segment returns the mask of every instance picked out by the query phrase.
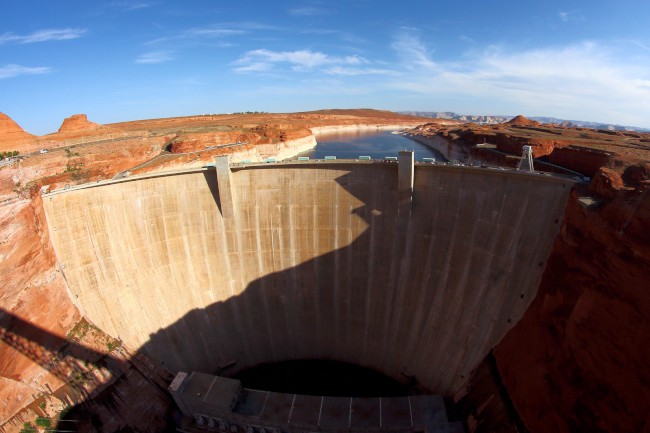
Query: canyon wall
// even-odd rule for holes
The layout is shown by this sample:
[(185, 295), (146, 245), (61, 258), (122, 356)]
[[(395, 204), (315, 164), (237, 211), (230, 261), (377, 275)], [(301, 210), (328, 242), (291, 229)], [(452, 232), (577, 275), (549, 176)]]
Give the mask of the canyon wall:
[(494, 350), (499, 371), (515, 408), (531, 432), (571, 432), (580, 431), (603, 432), (640, 432), (649, 430), (648, 405), (650, 398), (650, 351), (647, 343), (650, 339), (650, 236), (647, 228), (650, 223), (650, 195), (646, 191), (621, 191), (597, 208), (585, 208), (579, 204), (579, 190), (572, 194), (560, 234), (557, 239), (536, 298), (524, 317)]
[[(2, 284), (2, 308), (10, 311), (19, 318), (37, 323), (46, 332), (36, 335), (32, 332), (26, 333), (34, 343), (48, 344), (48, 334), (64, 338), (80, 318), (79, 312), (68, 297), (65, 282), (57, 268), (55, 255), (51, 245), (40, 197), (34, 199), (24, 198), (0, 206), (0, 257), (2, 264), (0, 268), (0, 280)], [(0, 342), (0, 426), (35, 400), (38, 396), (59, 388), (66, 382), (58, 377), (43, 363), (34, 362), (29, 352), (18, 353), (2, 338)], [(25, 330), (0, 310), (0, 329), (22, 334)]]

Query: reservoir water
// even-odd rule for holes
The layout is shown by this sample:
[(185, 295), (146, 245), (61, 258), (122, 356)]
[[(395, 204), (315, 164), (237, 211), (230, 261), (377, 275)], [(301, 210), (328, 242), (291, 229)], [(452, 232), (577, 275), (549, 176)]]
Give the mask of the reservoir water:
[(389, 131), (370, 132), (364, 131), (355, 131), (353, 132), (337, 132), (317, 134), (316, 139), (318, 144), (315, 148), (297, 155), (308, 157), (312, 159), (323, 159), (327, 156), (333, 156), (339, 159), (357, 159), (361, 156), (368, 156), (374, 159), (383, 159), (387, 157), (396, 157), (401, 150), (415, 150), (415, 159), (421, 161), (425, 158), (433, 158), (437, 161), (446, 161), (442, 154), (420, 143), (398, 134), (394, 134)]

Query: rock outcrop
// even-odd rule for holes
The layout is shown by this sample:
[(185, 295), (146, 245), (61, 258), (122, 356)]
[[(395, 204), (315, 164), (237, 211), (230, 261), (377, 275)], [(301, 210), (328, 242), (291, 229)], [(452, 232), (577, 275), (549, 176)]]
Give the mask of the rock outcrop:
[(16, 150), (21, 151), (21, 146), (22, 142), (31, 140), (34, 136), (27, 132), (12, 119), (4, 113), (0, 112), (0, 151), (11, 151)]
[(58, 131), (60, 133), (66, 133), (93, 130), (98, 128), (102, 125), (89, 121), (86, 114), (76, 114), (65, 119), (62, 124)]
[(538, 122), (527, 118), (521, 115), (519, 115), (505, 123), (506, 125), (517, 126), (541, 126), (541, 123)]

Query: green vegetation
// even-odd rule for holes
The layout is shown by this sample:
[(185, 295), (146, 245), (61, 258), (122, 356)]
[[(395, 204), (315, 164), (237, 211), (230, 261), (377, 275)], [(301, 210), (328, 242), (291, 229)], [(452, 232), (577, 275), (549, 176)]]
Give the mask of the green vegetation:
[(267, 114), (267, 112), (261, 111), (246, 111), (244, 112), (236, 112), (232, 114)]
[(2, 160), (6, 158), (10, 158), (15, 157), (19, 155), (19, 151), (7, 151), (5, 152), (0, 152), (0, 160)]
[(71, 409), (71, 406), (67, 406), (59, 413), (58, 418), (59, 419), (64, 419), (67, 414)]
[(86, 178), (88, 174), (88, 171), (83, 171), (84, 163), (81, 161), (73, 162), (71, 161), (67, 163), (64, 173), (71, 173), (71, 179), (75, 181), (81, 180)]
[(36, 425), (43, 428), (47, 429), (51, 428), (51, 420), (50, 418), (38, 417), (35, 421)]
[(23, 424), (23, 428), (20, 431), (20, 433), (37, 433), (37, 431), (35, 427), (32, 423), (28, 422), (27, 422)]
[(67, 333), (66, 338), (69, 340), (79, 340), (85, 337), (92, 327), (88, 322), (83, 320), (79, 322)]
[(46, 408), (46, 402), (44, 399), (43, 401), (38, 404), (38, 405), (41, 410), (45, 410)]
[(77, 161), (79, 162), (68, 162), (66, 166), (65, 173), (73, 173), (78, 172), (82, 169), (84, 165), (82, 161)]
[(77, 152), (73, 152), (69, 149), (71, 148), (65, 148), (65, 152), (67, 157), (70, 158), (74, 156), (79, 156), (81, 155)]

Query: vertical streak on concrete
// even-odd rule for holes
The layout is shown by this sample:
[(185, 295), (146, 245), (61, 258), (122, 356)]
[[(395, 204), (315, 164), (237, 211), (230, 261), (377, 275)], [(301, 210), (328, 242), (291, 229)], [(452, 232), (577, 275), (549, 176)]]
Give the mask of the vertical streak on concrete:
[[(238, 235), (237, 232), (234, 193), (233, 184), (229, 162), (229, 155), (215, 157), (215, 164), (218, 190), (219, 194), (219, 206), (222, 216), (225, 250), (225, 260), (227, 264), (228, 278), (228, 283), (231, 296), (236, 296), (241, 288), (238, 283), (242, 275), (238, 260), (240, 250), (237, 244)], [(246, 320), (241, 318), (243, 309), (245, 317), (246, 311), (245, 306), (230, 303), (229, 306), (238, 325), (238, 329), (245, 329)], [(250, 356), (249, 349), (250, 344), (242, 344), (241, 346), (247, 357)], [(231, 252), (237, 251), (236, 255)]]
[(229, 286), (231, 296), (236, 295), (239, 287), (235, 287), (235, 276), (241, 275), (237, 268), (234, 267), (235, 262), (230, 252), (237, 251), (233, 236), (236, 236), (235, 217), (233, 194), (233, 188), (229, 163), (229, 158), (227, 155), (214, 158), (217, 178), (217, 185), (219, 194), (218, 205), (222, 215), (223, 229), (224, 237), (223, 242), (225, 247)]
[[(415, 228), (411, 223), (411, 218), (413, 211), (414, 171), (414, 151), (399, 151), (398, 164), (398, 234), (397, 243), (398, 253), (396, 257), (399, 271), (395, 283), (393, 301), (394, 308), (391, 317), (392, 326), (390, 332), (393, 346), (399, 344), (401, 338), (400, 333), (402, 329), (399, 325), (407, 302), (408, 282), (415, 270), (411, 265), (413, 258), (412, 242)], [(399, 364), (394, 368), (403, 368)]]
[[(383, 351), (392, 346), (396, 343), (398, 330), (394, 325), (400, 316), (400, 303), (404, 297), (403, 278), (405, 266), (411, 261), (406, 255), (408, 249), (409, 237), (408, 235), (412, 210), (414, 182), (414, 151), (400, 151), (398, 158), (397, 201), (397, 217), (396, 221), (393, 252), (391, 254), (391, 272), (389, 278), (387, 298), (389, 299), (386, 325), (383, 334), (384, 338)], [(396, 368), (392, 364), (389, 368)]]
[(399, 226), (400, 232), (403, 232), (410, 217), (413, 196), (414, 176), (414, 151), (408, 151), (404, 150), (399, 152), (398, 167), (398, 199), (399, 201), (398, 206)]

